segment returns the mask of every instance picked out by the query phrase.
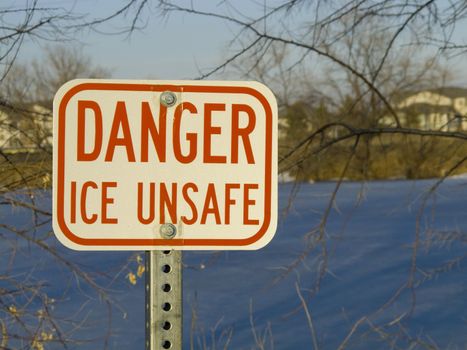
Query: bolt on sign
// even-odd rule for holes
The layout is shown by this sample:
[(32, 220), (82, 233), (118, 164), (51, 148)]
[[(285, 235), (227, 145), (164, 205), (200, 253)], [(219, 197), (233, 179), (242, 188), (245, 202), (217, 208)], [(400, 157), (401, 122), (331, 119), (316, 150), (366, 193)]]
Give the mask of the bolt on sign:
[(258, 82), (73, 80), (62, 86), (54, 98), (54, 140), (53, 225), (56, 236), (65, 245), (76, 250), (151, 250), (168, 249), (191, 250), (216, 249), (248, 250), (261, 248), (273, 238), (277, 223), (277, 103), (271, 91)]

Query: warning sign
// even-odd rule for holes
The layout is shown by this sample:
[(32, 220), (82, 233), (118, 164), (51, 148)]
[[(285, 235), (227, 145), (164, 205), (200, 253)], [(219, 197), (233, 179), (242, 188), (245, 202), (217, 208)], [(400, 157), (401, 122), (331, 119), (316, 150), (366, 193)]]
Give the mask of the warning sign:
[(81, 250), (228, 249), (244, 250), (261, 248), (271, 240), (276, 230), (277, 214), (277, 104), (271, 91), (263, 85), (255, 82), (73, 80), (61, 87), (54, 99), (54, 143), (53, 222), (55, 234), (62, 243), (71, 248)]

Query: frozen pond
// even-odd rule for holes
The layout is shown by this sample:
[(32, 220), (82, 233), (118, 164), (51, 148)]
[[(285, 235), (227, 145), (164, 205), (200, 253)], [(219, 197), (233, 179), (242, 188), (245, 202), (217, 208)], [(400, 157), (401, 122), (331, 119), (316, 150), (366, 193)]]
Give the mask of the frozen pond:
[[(349, 349), (390, 348), (422, 348), (463, 349), (467, 344), (467, 279), (465, 261), (467, 253), (467, 221), (465, 217), (467, 188), (467, 179), (448, 179), (435, 193), (427, 198), (425, 194), (435, 181), (396, 181), (342, 184), (333, 205), (328, 206), (336, 183), (301, 184), (297, 189), (291, 184), (280, 184), (280, 208), (289, 208), (280, 221), (277, 235), (265, 249), (248, 252), (184, 252), (184, 349), (192, 349), (223, 349), (228, 342), (228, 349), (274, 349), (312, 349), (315, 342), (320, 349), (337, 349), (341, 345)], [(127, 277), (129, 273), (137, 274), (138, 253), (77, 252), (61, 247), (54, 237), (45, 238), (62, 257), (69, 260), (103, 287), (104, 297), (85, 281), (84, 276), (72, 272), (53, 255), (21, 238), (12, 240), (12, 235), (2, 228), (2, 239), (0, 276), (9, 274), (29, 279), (31, 283), (44, 283), (42, 290), (51, 301), (52, 313), (60, 319), (61, 333), (83, 341), (70, 347), (80, 349), (101, 349), (107, 344), (109, 349), (144, 349), (144, 278), (136, 277), (136, 284), (132, 285)], [(33, 217), (28, 210), (8, 205), (2, 205), (0, 223), (20, 228), (24, 235), (41, 237), (51, 230), (48, 216)], [(14, 327), (6, 308), (15, 303), (22, 304), (21, 298), (0, 297), (3, 304), (0, 319)], [(50, 210), (50, 193), (41, 191), (36, 198), (45, 210)], [(43, 225), (35, 232), (29, 230), (34, 219)], [(46, 344), (45, 349), (62, 348), (59, 342)], [(0, 290), (12, 288), (5, 280), (0, 279)], [(329, 206), (327, 222), (316, 230)], [(30, 311), (41, 306), (33, 302), (27, 305)], [(312, 321), (310, 325), (303, 307), (305, 303)], [(70, 317), (84, 322), (78, 325), (69, 321)], [(112, 301), (111, 314), (109, 309), (106, 297)], [(291, 193), (295, 193), (290, 206), (289, 201)]]

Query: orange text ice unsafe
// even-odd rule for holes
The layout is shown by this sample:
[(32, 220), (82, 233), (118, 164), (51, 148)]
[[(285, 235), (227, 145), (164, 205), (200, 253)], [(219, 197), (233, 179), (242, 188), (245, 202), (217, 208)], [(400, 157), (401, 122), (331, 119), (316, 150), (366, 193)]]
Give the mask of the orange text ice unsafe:
[[(137, 216), (139, 222), (146, 225), (155, 223), (162, 224), (167, 222), (178, 223), (178, 209), (182, 200), (189, 209), (189, 213), (180, 216), (180, 221), (188, 226), (197, 223), (206, 225), (208, 217), (212, 216), (212, 221), (217, 225), (229, 225), (231, 220), (231, 207), (236, 206), (242, 206), (242, 225), (258, 225), (259, 220), (250, 217), (249, 207), (255, 205), (256, 201), (250, 194), (259, 188), (258, 184), (227, 183), (220, 187), (212, 183), (208, 184), (206, 191), (202, 193), (203, 205), (198, 209), (192, 198), (192, 194), (201, 192), (196, 183), (187, 183), (182, 185), (175, 183), (170, 184), (150, 182), (148, 185), (138, 181), (137, 188), (138, 195)], [(77, 215), (85, 224), (93, 224), (97, 222), (104, 224), (118, 224), (118, 218), (109, 216), (107, 208), (115, 202), (110, 192), (118, 187), (118, 182), (103, 182), (99, 184), (92, 181), (87, 181), (78, 187), (77, 182), (71, 181), (71, 189), (70, 222), (74, 225), (77, 221)], [(91, 211), (87, 208), (87, 198), (90, 191), (98, 192), (97, 199), (100, 203), (99, 210)], [(218, 191), (223, 191), (222, 195), (223, 201), (218, 200)]]

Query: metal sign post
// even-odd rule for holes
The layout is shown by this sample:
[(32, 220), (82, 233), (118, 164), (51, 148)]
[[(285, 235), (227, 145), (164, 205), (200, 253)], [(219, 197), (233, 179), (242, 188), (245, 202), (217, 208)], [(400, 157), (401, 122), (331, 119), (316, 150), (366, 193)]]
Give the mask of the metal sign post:
[(173, 349), (182, 350), (182, 251), (167, 250), (165, 251), (146, 251), (146, 284), (145, 288), (146, 302), (146, 350)]

